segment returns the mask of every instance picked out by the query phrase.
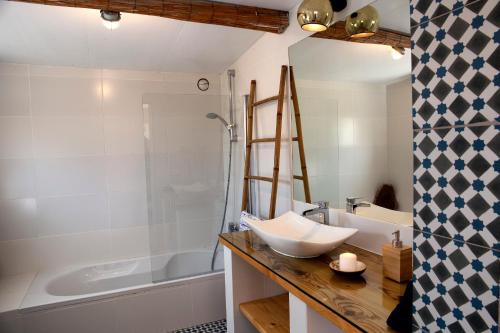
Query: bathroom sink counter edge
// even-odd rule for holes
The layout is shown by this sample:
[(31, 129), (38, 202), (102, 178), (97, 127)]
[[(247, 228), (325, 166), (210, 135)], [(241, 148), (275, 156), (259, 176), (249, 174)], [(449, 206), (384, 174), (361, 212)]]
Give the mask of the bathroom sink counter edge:
[[(244, 269), (249, 275), (249, 267), (271, 280), (290, 294), (290, 300), (295, 297), (328, 321), (344, 332), (395, 332), (386, 325), (386, 320), (399, 301), (399, 297), (404, 293), (405, 284), (401, 284), (383, 277), (382, 270), (382, 257), (378, 255), (345, 243), (329, 253), (316, 258), (302, 259), (289, 257), (278, 254), (271, 249), (252, 231), (221, 234), (219, 238), (225, 249), (226, 275), (226, 288), (230, 279), (232, 290), (226, 290), (226, 299), (233, 296), (229, 303), (247, 302), (259, 298), (246, 294), (246, 299), (237, 299), (242, 292), (237, 290), (238, 286), (253, 289), (252, 285), (241, 285), (235, 280), (238, 273), (233, 271), (232, 275), (228, 276), (228, 265), (230, 261), (235, 264), (234, 260), (241, 260), (249, 266)], [(360, 278), (348, 278), (334, 274), (327, 265), (342, 252), (351, 252), (356, 254), (359, 260), (367, 264), (367, 269)], [(230, 314), (231, 309), (227, 306), (228, 322), (232, 316), (237, 321), (239, 316)], [(242, 267), (231, 267), (240, 271)], [(253, 280), (247, 276), (243, 280)], [(235, 321), (234, 326), (239, 326)], [(233, 304), (233, 308), (239, 305)], [(254, 279), (259, 277), (255, 274)]]

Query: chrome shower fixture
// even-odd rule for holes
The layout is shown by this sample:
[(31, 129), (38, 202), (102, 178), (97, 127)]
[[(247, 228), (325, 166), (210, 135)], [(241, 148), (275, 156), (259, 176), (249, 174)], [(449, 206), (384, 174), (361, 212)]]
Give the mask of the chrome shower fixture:
[(234, 132), (235, 126), (234, 124), (229, 124), (224, 118), (219, 115), (215, 113), (209, 113), (205, 116), (209, 119), (218, 119), (224, 126), (228, 131), (230, 136), (231, 142), (237, 142), (236, 133)]

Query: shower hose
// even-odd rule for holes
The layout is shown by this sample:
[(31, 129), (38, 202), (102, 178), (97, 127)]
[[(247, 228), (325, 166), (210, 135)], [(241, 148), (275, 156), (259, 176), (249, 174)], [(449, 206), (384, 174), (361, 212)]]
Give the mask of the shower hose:
[[(226, 220), (226, 215), (228, 203), (228, 199), (230, 184), (231, 176), (232, 154), (232, 145), (233, 143), (231, 139), (231, 134), (229, 137), (229, 152), (228, 171), (227, 182), (225, 194), (225, 199), (223, 215), (222, 220), (220, 227), (219, 234), (223, 232)], [(214, 271), (215, 259), (216, 259), (217, 251), (219, 245), (219, 241), (217, 237), (217, 239), (216, 245), (214, 248), (211, 261), (211, 271)]]

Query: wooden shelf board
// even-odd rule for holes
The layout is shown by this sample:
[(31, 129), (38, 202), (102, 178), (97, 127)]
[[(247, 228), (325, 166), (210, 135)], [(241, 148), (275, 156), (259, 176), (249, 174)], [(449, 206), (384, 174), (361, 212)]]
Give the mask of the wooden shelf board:
[[(399, 298), (403, 295), (406, 283), (401, 284), (383, 277), (382, 257), (362, 249), (347, 244), (343, 244), (326, 255), (311, 259), (297, 259), (277, 254), (251, 231), (229, 233), (222, 234), (218, 237), (222, 244), (257, 270), (308, 305), (312, 309), (330, 321), (344, 332), (355, 333), (363, 332), (380, 333), (396, 332), (386, 325), (387, 318), (399, 302)], [(361, 279), (347, 279), (332, 272), (328, 265), (332, 259), (344, 252), (349, 252), (357, 254), (359, 260), (367, 264), (367, 269)]]
[(287, 333), (290, 331), (289, 324), (289, 300), (288, 293), (276, 296), (257, 300), (240, 304), (240, 310), (243, 314), (254, 326), (260, 333)]

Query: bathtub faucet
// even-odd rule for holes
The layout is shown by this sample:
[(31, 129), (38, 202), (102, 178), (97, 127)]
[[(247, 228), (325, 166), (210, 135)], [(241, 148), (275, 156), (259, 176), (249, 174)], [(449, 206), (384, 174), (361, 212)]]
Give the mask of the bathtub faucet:
[(346, 199), (346, 212), (348, 213), (355, 214), (356, 212), (356, 208), (359, 207), (370, 207), (370, 204), (368, 203), (357, 201), (363, 198), (355, 197), (349, 197), (347, 198)]

